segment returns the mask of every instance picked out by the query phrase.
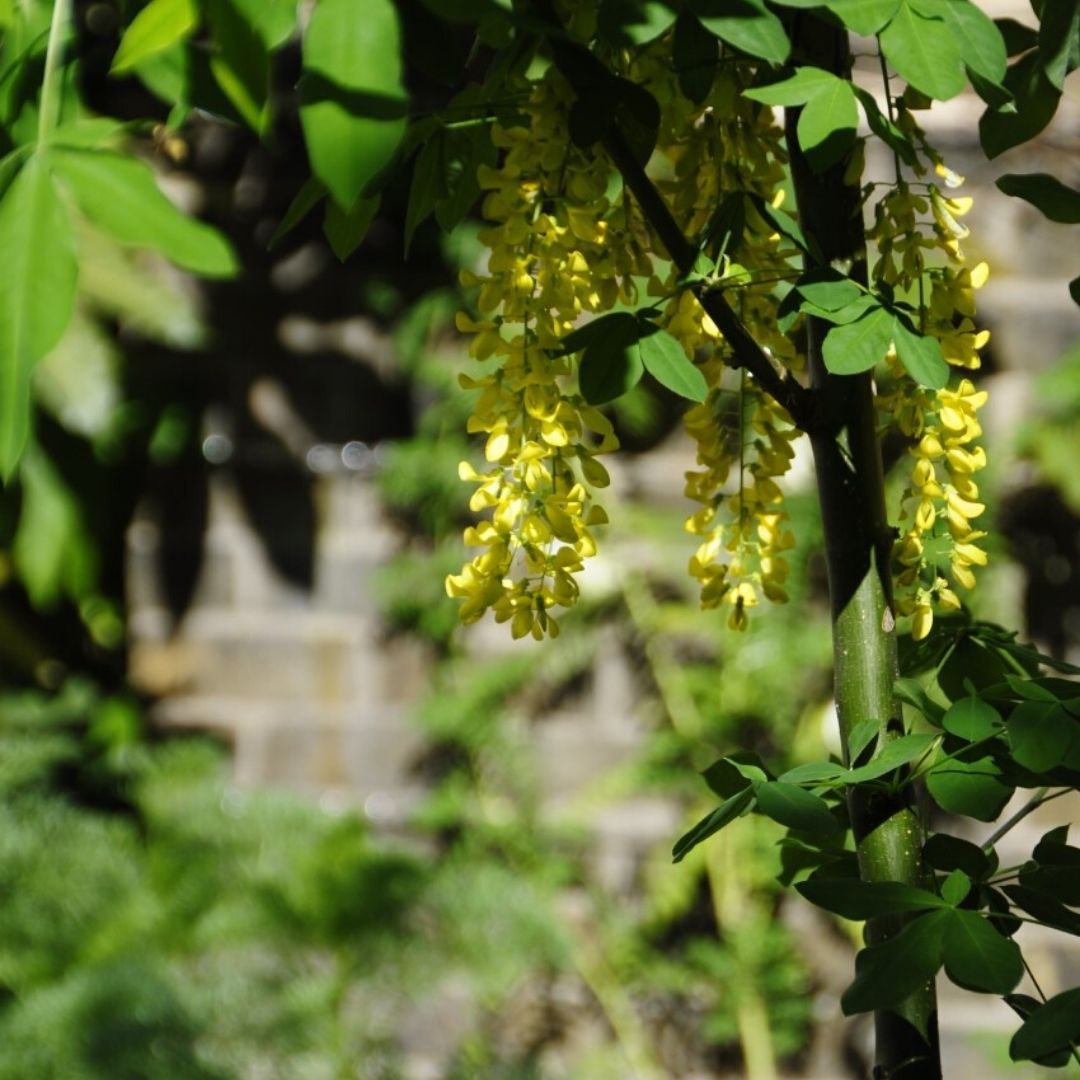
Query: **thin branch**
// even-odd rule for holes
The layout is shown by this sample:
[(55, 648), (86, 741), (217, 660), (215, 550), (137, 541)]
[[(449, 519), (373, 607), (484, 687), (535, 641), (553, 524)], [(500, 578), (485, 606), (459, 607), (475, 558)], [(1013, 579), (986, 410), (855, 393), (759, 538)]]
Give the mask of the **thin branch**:
[(1067, 788), (1048, 796), (1049, 786), (1041, 788), (1013, 815), (996, 830), (982, 845), (983, 851), (988, 851), (1005, 835), (1016, 825), (1028, 815), (1045, 803), (1067, 793), (1071, 789)]

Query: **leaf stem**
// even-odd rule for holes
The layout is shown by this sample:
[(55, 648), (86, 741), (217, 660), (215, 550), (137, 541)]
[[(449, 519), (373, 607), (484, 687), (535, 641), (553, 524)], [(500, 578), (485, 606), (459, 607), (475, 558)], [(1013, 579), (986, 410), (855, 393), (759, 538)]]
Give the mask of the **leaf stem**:
[(58, 124), (61, 108), (60, 82), (62, 75), (62, 57), (64, 41), (71, 15), (72, 0), (54, 0), (47, 46), (39, 108), (37, 142), (44, 143)]
[(1049, 785), (1041, 788), (1014, 814), (996, 830), (982, 845), (983, 850), (988, 852), (999, 840), (1028, 815), (1045, 803), (1068, 793), (1071, 789), (1065, 788), (1048, 796)]

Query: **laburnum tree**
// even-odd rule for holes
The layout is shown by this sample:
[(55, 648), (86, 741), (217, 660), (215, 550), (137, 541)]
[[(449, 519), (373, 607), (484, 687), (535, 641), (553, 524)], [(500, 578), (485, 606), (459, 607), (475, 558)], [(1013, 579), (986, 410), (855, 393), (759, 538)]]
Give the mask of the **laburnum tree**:
[[(281, 49), (298, 39), (303, 64), (295, 98), (312, 170), (279, 232), (320, 207), (332, 247), (344, 259), (360, 245), (388, 185), (409, 179), (406, 242), (429, 215), (447, 232), (476, 211), (487, 258), (462, 279), (475, 301), (457, 319), (484, 374), (460, 377), (476, 398), (468, 430), (482, 437), (485, 467), (460, 466), (477, 518), (464, 537), (476, 554), (445, 583), (467, 623), (491, 613), (516, 637), (555, 637), (604, 522), (605, 456), (619, 444), (604, 406), (635, 386), (645, 372), (688, 403), (684, 422), (698, 449), (685, 480), (696, 550), (688, 563), (704, 608), (718, 608), (734, 633), (787, 597), (784, 580), (799, 548), (784, 510), (784, 484), (800, 438), (812, 447), (828, 565), (842, 757), (773, 775), (767, 763), (738, 748), (704, 773), (720, 805), (674, 846), (676, 859), (744, 814), (761, 813), (784, 825), (784, 879), (815, 905), (867, 925), (843, 1011), (875, 1013), (877, 1076), (940, 1076), (934, 981), (940, 969), (961, 988), (1003, 996), (1019, 1016), (1013, 1059), (1065, 1066), (1080, 1039), (1080, 989), (1045, 998), (1015, 992), (1027, 966), (1013, 936), (1023, 921), (1080, 933), (1080, 853), (1061, 828), (1047, 833), (1021, 867), (999, 868), (995, 845), (1020, 819), (1080, 781), (1080, 690), (1044, 670), (1077, 671), (966, 615), (964, 601), (986, 562), (978, 369), (988, 333), (976, 323), (975, 296), (991, 271), (964, 254), (970, 196), (919, 125), (924, 111), (971, 88), (986, 103), (978, 134), (988, 158), (1035, 137), (1049, 123), (1080, 52), (1080, 8), (1075, 0), (1033, 0), (1030, 24), (991, 18), (972, 0), (433, 0), (396, 7), (390, 0), (318, 0), (313, 6), (263, 0), (153, 0), (123, 6), (128, 20), (111, 68), (171, 104), (170, 131), (197, 109), (271, 135), (276, 117), (270, 77)], [(69, 0), (0, 5), (3, 40), (0, 245), (9, 262), (0, 290), (0, 466), (10, 482), (33, 461), (30, 372), (62, 335), (79, 295), (78, 243), (89, 229), (156, 251), (197, 274), (232, 275), (237, 263), (220, 236), (172, 208), (131, 146), (139, 127), (88, 114), (79, 99), (78, 46)], [(1061, 223), (1078, 221), (1080, 195), (1048, 174), (1012, 174), (997, 183)], [(956, 816), (993, 823), (1019, 787), (1032, 795), (980, 845), (927, 827), (929, 801)], [(905, 446), (906, 481), (898, 502), (886, 505), (881, 445), (886, 434)], [(853, 79), (853, 44), (881, 70), (876, 92)], [(871, 141), (883, 145), (892, 169), (871, 181), (864, 166)], [(445, 91), (409, 101), (411, 68)]]

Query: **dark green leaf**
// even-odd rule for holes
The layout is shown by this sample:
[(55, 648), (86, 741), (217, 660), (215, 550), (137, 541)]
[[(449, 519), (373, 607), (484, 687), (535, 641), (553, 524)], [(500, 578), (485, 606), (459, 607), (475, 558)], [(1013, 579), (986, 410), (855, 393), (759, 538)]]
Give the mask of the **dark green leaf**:
[(849, 783), (859, 783), (879, 778), (925, 755), (939, 736), (932, 734), (908, 734), (886, 741), (869, 763), (850, 770), (842, 778)]
[(162, 193), (149, 166), (132, 156), (110, 151), (89, 151), (57, 148), (52, 158), (57, 172), (71, 191), (79, 207), (93, 223), (122, 243), (157, 251), (181, 267), (208, 277), (228, 277), (237, 273), (238, 265), (230, 245), (217, 230), (182, 213)]
[(1039, 1059), (1080, 1042), (1080, 987), (1053, 996), (1046, 1003), (1035, 1009), (1013, 1037), (1010, 1044), (1010, 1055), (1014, 1061)]
[(1024, 887), (1054, 896), (1063, 902), (1072, 906), (1080, 906), (1080, 867), (1067, 865), (1029, 865), (1020, 872), (1019, 881)]
[(947, 23), (955, 38), (962, 43), (963, 60), (969, 72), (973, 72), (992, 83), (1000, 83), (1004, 78), (1007, 68), (1007, 56), (1005, 43), (1000, 31), (991, 18), (969, 0), (952, 0), (942, 8)]
[(921, 385), (933, 389), (943, 389), (948, 382), (949, 368), (944, 358), (939, 341), (932, 336), (915, 333), (908, 324), (906, 319), (898, 316), (894, 321), (892, 335), (900, 361), (913, 379)]
[(660, 330), (642, 338), (639, 345), (641, 359), (646, 370), (659, 382), (673, 392), (692, 401), (699, 402), (704, 401), (708, 393), (708, 385), (700, 370), (688, 359), (680, 342), (666, 331)]
[(726, 799), (756, 782), (767, 781), (770, 777), (762, 762), (754, 755), (748, 752), (741, 753), (720, 759), (701, 774), (712, 791)]
[(1002, 36), (1009, 57), (1016, 56), (1036, 47), (1038, 42), (1038, 31), (1011, 18), (998, 18), (994, 22)]
[(199, 23), (199, 10), (196, 0), (152, 0), (134, 18), (122, 37), (110, 70), (112, 74), (124, 74), (146, 59), (168, 49), (189, 36)]
[(796, 890), (812, 903), (833, 913), (852, 920), (865, 920), (880, 916), (901, 914), (947, 907), (948, 903), (927, 890), (899, 882), (867, 882), (845, 878), (839, 879), (823, 876), (815, 877), (796, 885)]
[(1035, 919), (1046, 925), (1080, 937), (1080, 916), (1051, 894), (1022, 885), (1003, 885), (1002, 888), (1016, 906)]
[(614, 96), (601, 92), (594, 92), (576, 99), (571, 106), (567, 121), (568, 133), (573, 144), (578, 147), (587, 149), (607, 136), (615, 119), (616, 102)]
[(761, 215), (775, 230), (795, 244), (801, 251), (808, 252), (813, 255), (817, 255), (817, 245), (805, 237), (796, 220), (793, 216), (778, 208), (774, 207), (770, 203), (759, 196), (750, 196), (755, 207)]
[[(437, 202), (435, 213), (437, 223), (444, 232), (449, 233), (464, 220), (480, 194), (477, 170), (480, 164), (494, 165), (496, 152), (491, 140), (489, 126), (478, 125), (470, 128), (448, 129), (442, 135), (443, 172), (442, 185), (446, 195)], [(465, 98), (464, 93), (453, 100), (456, 102)]]
[(951, 980), (960, 986), (973, 991), (1003, 994), (1008, 993), (1017, 985), (1024, 972), (1020, 951), (1016, 943), (997, 932), (986, 918), (974, 911), (956, 910), (950, 915), (943, 941), (943, 951), (945, 970)]
[(30, 157), (9, 185), (0, 202), (0, 249), (4, 256), (4, 271), (0, 278), (0, 474), (5, 482), (11, 478), (28, 439), (30, 410), (30, 380), (33, 367), (57, 344), (69, 324), (74, 307), (77, 267), (71, 224), (46, 161), (39, 154)]
[(1021, 198), (1033, 205), (1052, 221), (1065, 224), (1080, 224), (1080, 191), (1068, 187), (1055, 177), (1042, 173), (1031, 174), (1005, 174), (996, 181), (997, 188), (1007, 195)]
[(941, 966), (944, 934), (953, 912), (949, 910), (938, 910), (916, 917), (895, 936), (882, 943), (862, 950), (856, 957), (856, 978), (842, 996), (841, 1005), (845, 1015), (894, 1007), (933, 978)]
[(1037, 773), (1045, 772), (1063, 764), (1080, 737), (1080, 725), (1057, 702), (1024, 701), (1013, 710), (1008, 720), (1008, 733), (1012, 756), (1020, 765)]
[(801, 787), (780, 781), (758, 783), (754, 788), (757, 801), (757, 809), (779, 823), (793, 829), (810, 832), (830, 833), (838, 829), (837, 823), (824, 800)]
[(780, 18), (766, 8), (764, 0), (691, 0), (690, 7), (698, 16), (705, 27), (723, 41), (749, 55), (775, 63), (784, 63), (790, 52), (790, 44)]
[(332, 249), (339, 260), (344, 262), (361, 244), (378, 209), (381, 201), (381, 196), (376, 195), (371, 197), (359, 199), (354, 207), (347, 211), (342, 210), (333, 198), (327, 200), (323, 231)]
[(911, 678), (902, 678), (896, 680), (894, 684), (894, 693), (899, 700), (918, 710), (927, 720), (940, 727), (944, 713), (943, 708), (929, 697), (922, 685), (918, 680)]
[(682, 8), (675, 23), (672, 45), (672, 57), (682, 93), (690, 100), (698, 104), (705, 100), (713, 84), (718, 60), (718, 48), (716, 39), (704, 29), (696, 17), (688, 10)]
[(560, 341), (557, 355), (566, 355), (581, 351), (594, 344), (601, 344), (606, 338), (613, 337), (624, 338), (632, 332), (640, 334), (643, 330), (641, 323), (634, 315), (627, 312), (614, 312), (591, 320), (573, 331)]
[(1013, 64), (1006, 75), (1004, 85), (1014, 95), (1015, 107), (1011, 112), (987, 110), (979, 121), (980, 141), (987, 156), (992, 158), (1015, 146), (1030, 140), (1047, 126), (1055, 114), (1060, 98), (1060, 91), (1046, 78), (1037, 54), (1031, 53)]
[(1080, 57), (1080, 0), (1051, 0), (1042, 10), (1038, 40), (1038, 53), (1047, 79), (1059, 90), (1063, 88), (1066, 75), (1075, 68)]
[(927, 864), (934, 869), (949, 872), (961, 869), (970, 879), (978, 881), (990, 875), (996, 864), (978, 845), (962, 839), (941, 833), (936, 833), (928, 838), (923, 847), (923, 857)]
[(272, 249), (308, 215), (326, 194), (325, 186), (313, 175), (306, 181), (290, 204), (283, 218), (271, 238), (268, 247)]
[(303, 42), (304, 74), (300, 84), (301, 120), (313, 168), (340, 206), (353, 207), (368, 184), (391, 160), (405, 129), (405, 104), (400, 55), (398, 18), (392, 0), (320, 0), (312, 13)]
[(823, 345), (823, 356), (826, 368), (832, 373), (842, 375), (855, 374), (872, 369), (876, 364), (884, 359), (892, 341), (894, 320), (892, 314), (878, 305), (853, 323), (835, 326), (828, 332)]
[(903, 0), (897, 13), (880, 35), (881, 47), (890, 66), (910, 84), (930, 97), (940, 100), (948, 100), (961, 92), (965, 85), (964, 66), (960, 46), (941, 20), (927, 18), (917, 12), (909, 0)]
[(881, 725), (876, 719), (861, 720), (851, 732), (848, 741), (848, 760), (853, 763), (858, 761), (863, 752), (881, 733)]
[(1069, 290), (1070, 296), (1074, 303), (1080, 306), (1080, 275), (1069, 282)]
[(832, 82), (811, 97), (800, 113), (797, 125), (798, 142), (813, 170), (821, 172), (843, 159), (854, 145), (858, 121), (858, 112), (851, 84), (845, 80), (835, 78)]
[(992, 821), (996, 819), (1013, 793), (1013, 788), (1001, 780), (1001, 771), (990, 756), (970, 762), (953, 759), (935, 765), (926, 775), (927, 789), (934, 800), (942, 809), (960, 815), (973, 817), (981, 821)]
[(672, 852), (674, 862), (680, 862), (689, 851), (724, 827), (751, 807), (754, 802), (753, 788), (748, 787), (734, 795), (709, 814), (677, 841)]
[(991, 737), (1003, 729), (1003, 721), (997, 710), (987, 703), (976, 697), (968, 697), (953, 704), (942, 717), (941, 725), (949, 733), (967, 741), (972, 742)]
[(434, 211), (436, 203), (442, 194), (442, 166), (441, 137), (437, 136), (428, 140), (421, 149), (415, 160), (404, 229), (404, 252), (407, 257), (416, 228)]
[[(606, 334), (602, 337), (592, 337), (585, 346), (579, 369), (579, 385), (585, 400), (591, 404), (602, 404), (619, 397), (637, 385), (643, 374), (644, 368), (638, 342), (651, 326), (626, 313), (617, 313), (591, 324), (606, 323)], [(569, 351), (569, 343), (574, 335), (569, 336), (563, 346)]]

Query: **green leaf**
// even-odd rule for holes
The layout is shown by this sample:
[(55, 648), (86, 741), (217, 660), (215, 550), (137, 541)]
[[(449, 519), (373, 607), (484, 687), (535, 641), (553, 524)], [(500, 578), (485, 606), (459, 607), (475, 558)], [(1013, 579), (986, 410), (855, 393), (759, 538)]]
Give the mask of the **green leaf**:
[(937, 832), (929, 838), (923, 846), (923, 857), (927, 864), (937, 870), (945, 871), (962, 870), (971, 880), (980, 881), (989, 876), (997, 864), (978, 845), (960, 838)]
[(922, 685), (914, 678), (900, 678), (894, 682), (894, 693), (899, 700), (911, 706), (920, 712), (924, 717), (937, 726), (941, 726), (944, 709), (929, 697)]
[(936, 734), (906, 734), (886, 741), (871, 761), (864, 765), (848, 770), (843, 779), (848, 783), (859, 783), (879, 778), (925, 755), (938, 737)]
[(639, 346), (641, 358), (645, 369), (659, 382), (673, 392), (692, 401), (703, 402), (708, 394), (708, 386), (702, 373), (687, 357), (680, 342), (664, 329), (641, 338)]
[(235, 0), (206, 0), (215, 50), (210, 58), (210, 68), (218, 84), (248, 125), (262, 135), (269, 126), (270, 61), (266, 45)]
[(865, 920), (881, 916), (902, 914), (947, 907), (947, 902), (925, 889), (899, 882), (869, 882), (844, 878), (838, 879), (823, 876), (811, 878), (795, 886), (798, 892), (815, 905), (850, 920)]
[(270, 239), (268, 246), (271, 250), (307, 216), (326, 195), (326, 188), (317, 177), (311, 176), (303, 185), (288, 207), (284, 216)]
[(296, 29), (297, 21), (297, 0), (233, 0), (236, 8), (260, 38), (267, 49), (273, 50), (284, 44)]
[(953, 914), (952, 910), (936, 910), (914, 918), (898, 934), (882, 943), (868, 947), (856, 955), (856, 978), (840, 999), (844, 1015), (895, 1007), (933, 978), (941, 966), (943, 940), (948, 923)]
[(763, 764), (757, 756), (749, 752), (740, 752), (731, 756), (719, 760), (707, 769), (701, 774), (712, 791), (726, 799), (753, 784), (771, 779)]
[(799, 115), (797, 130), (798, 142), (813, 170), (821, 172), (843, 159), (854, 144), (858, 122), (858, 112), (851, 83), (837, 78), (809, 99)]
[(747, 810), (754, 802), (754, 792), (750, 786), (734, 795), (709, 814), (677, 841), (672, 852), (674, 862), (680, 862), (689, 851), (724, 827)]
[(881, 723), (873, 718), (861, 721), (852, 729), (848, 741), (848, 760), (856, 763), (863, 752), (881, 733)]
[(230, 245), (217, 230), (182, 213), (161, 192), (148, 165), (130, 156), (110, 151), (89, 151), (57, 148), (52, 156), (56, 170), (72, 193), (79, 207), (93, 223), (121, 242), (157, 251), (181, 267), (208, 277), (227, 277), (236, 274), (238, 265)]
[(415, 161), (406, 214), (404, 230), (404, 252), (407, 257), (416, 228), (434, 211), (437, 202), (441, 195), (442, 167), (441, 136), (437, 135), (426, 142), (421, 149)]
[(805, 784), (814, 785), (820, 782), (827, 782), (838, 778), (846, 771), (842, 765), (832, 762), (819, 761), (803, 764), (787, 771), (780, 776), (779, 780), (793, 784)]
[(872, 132), (900, 157), (901, 161), (910, 166), (915, 166), (918, 160), (915, 150), (908, 136), (890, 119), (881, 110), (872, 94), (860, 87), (853, 86), (853, 92), (861, 104), (868, 124)]
[(828, 312), (836, 311), (844, 308), (867, 294), (859, 285), (850, 278), (832, 269), (819, 269), (806, 272), (795, 283), (795, 287), (801, 295), (815, 306)]
[(1011, 1058), (1015, 1061), (1038, 1059), (1080, 1042), (1080, 988), (1075, 988), (1055, 995), (1033, 1012), (1012, 1038), (1009, 1049)]
[(822, 351), (826, 368), (834, 374), (843, 375), (855, 374), (872, 369), (876, 364), (884, 359), (892, 341), (894, 320), (892, 314), (880, 306), (876, 306), (855, 322), (832, 327), (825, 338)]
[(1080, 937), (1080, 915), (1073, 911), (1052, 894), (1023, 885), (1003, 885), (1002, 889), (1016, 906), (1043, 924)]
[(1023, 24), (1012, 18), (1000, 18), (995, 20), (995, 24), (1001, 34), (1005, 44), (1008, 56), (1013, 57), (1026, 52), (1036, 47), (1038, 43), (1038, 34), (1036, 30)]
[(1075, 68), (1080, 58), (1080, 0), (1052, 0), (1042, 9), (1038, 39), (1038, 52), (1047, 80), (1059, 90), (1063, 89), (1066, 75)]
[(195, 30), (199, 22), (199, 10), (196, 0), (153, 0), (135, 16), (124, 33), (109, 72), (115, 75), (127, 73), (140, 63), (184, 40)]
[(779, 64), (788, 58), (791, 47), (782, 22), (776, 15), (767, 9), (763, 0), (692, 0), (689, 5), (705, 27), (723, 41), (749, 55)]
[(999, 29), (992, 19), (975, 4), (967, 0), (952, 0), (942, 8), (945, 19), (955, 39), (963, 43), (963, 61), (969, 72), (973, 72), (992, 83), (1001, 83), (1005, 76), (1007, 68), (1007, 54), (1005, 42)]
[(828, 0), (825, 6), (849, 29), (857, 34), (868, 37), (875, 35), (892, 20), (900, 6), (900, 0)]
[(990, 756), (970, 762), (953, 759), (935, 765), (926, 775), (927, 790), (938, 806), (951, 813), (973, 817), (981, 821), (992, 821), (996, 819), (1015, 790), (1001, 779), (1001, 771)]
[[(444, 232), (449, 233), (462, 222), (481, 194), (476, 172), (480, 164), (494, 165), (496, 152), (490, 137), (490, 129), (486, 124), (471, 127), (445, 130), (442, 135), (442, 153), (443, 157), (442, 184), (445, 193), (437, 202), (435, 213), (437, 223)], [(468, 90), (456, 96), (451, 104), (473, 104), (473, 99)]]
[(675, 18), (675, 13), (668, 4), (655, 0), (601, 0), (597, 18), (599, 34), (607, 40), (624, 45), (642, 45), (654, 40), (670, 27)]
[(910, 84), (930, 97), (940, 100), (948, 100), (962, 92), (966, 83), (960, 46), (941, 19), (926, 18), (916, 11), (909, 0), (903, 0), (895, 16), (880, 34), (881, 47), (890, 66)]
[(1038, 209), (1051, 221), (1066, 224), (1080, 224), (1080, 191), (1069, 187), (1053, 176), (1042, 173), (1029, 174), (1005, 174), (996, 181), (996, 186), (1005, 194), (1023, 199)]
[(1000, 715), (994, 707), (977, 697), (971, 696), (954, 703), (945, 713), (941, 721), (941, 726), (948, 732), (969, 742), (973, 742), (993, 736), (1003, 730), (1003, 722)]
[(1080, 725), (1057, 702), (1024, 701), (1013, 710), (1008, 719), (1008, 734), (1012, 757), (1022, 766), (1037, 773), (1043, 773), (1063, 764), (1080, 737)]
[(972, 880), (965, 872), (959, 869), (952, 870), (941, 885), (940, 891), (942, 899), (951, 906), (959, 906), (968, 895), (972, 886)]
[(672, 57), (681, 90), (688, 99), (698, 104), (705, 100), (713, 83), (719, 58), (717, 40), (706, 31), (697, 18), (689, 10), (681, 9), (675, 24), (672, 42)]
[(942, 352), (940, 342), (934, 337), (914, 332), (904, 317), (897, 316), (894, 320), (892, 336), (900, 362), (916, 382), (931, 389), (943, 389), (947, 384), (950, 370)]
[(1028, 141), (1043, 130), (1054, 116), (1062, 93), (1046, 78), (1038, 55), (1032, 52), (1011, 65), (1003, 83), (1015, 98), (1015, 109), (1010, 112), (986, 110), (979, 122), (980, 140), (984, 151), (989, 158), (995, 157), (1012, 147)]
[(342, 263), (360, 246), (381, 203), (381, 194), (366, 198), (362, 198), (348, 211), (342, 210), (333, 198), (328, 199), (324, 219), (323, 231), (335, 255)]
[(301, 121), (313, 168), (340, 206), (353, 206), (369, 184), (392, 159), (406, 126), (398, 18), (392, 0), (320, 0), (312, 14), (303, 40), (303, 76), (300, 83)]
[(966, 989), (981, 992), (1005, 994), (1014, 989), (1024, 972), (1020, 949), (1011, 939), (1004, 937), (994, 929), (986, 918), (974, 911), (956, 910), (950, 914), (943, 941), (943, 956), (946, 973), (953, 982)]
[(752, 100), (773, 106), (791, 106), (805, 104), (819, 93), (835, 84), (843, 81), (833, 74), (820, 68), (808, 65), (797, 68), (793, 75), (780, 81), (748, 89), (743, 91), (744, 96)]
[(4, 254), (4, 272), (0, 277), (0, 474), (5, 482), (11, 478), (28, 439), (30, 412), (30, 375), (36, 363), (60, 341), (73, 312), (78, 268), (70, 221), (46, 161), (39, 155), (31, 156), (14, 178), (0, 201), (0, 249)]
[[(629, 313), (615, 313), (589, 325), (605, 324), (605, 336), (590, 338), (580, 362), (578, 375), (581, 392), (587, 402), (594, 405), (602, 404), (620, 397), (637, 385), (643, 374), (644, 368), (638, 343), (646, 330), (646, 325)], [(574, 337), (573, 333), (564, 342), (564, 347), (570, 352), (570, 342)]]
[(811, 832), (830, 833), (838, 830), (838, 824), (824, 800), (801, 787), (780, 781), (760, 782), (753, 788), (757, 799), (757, 809), (779, 823), (793, 829)]

